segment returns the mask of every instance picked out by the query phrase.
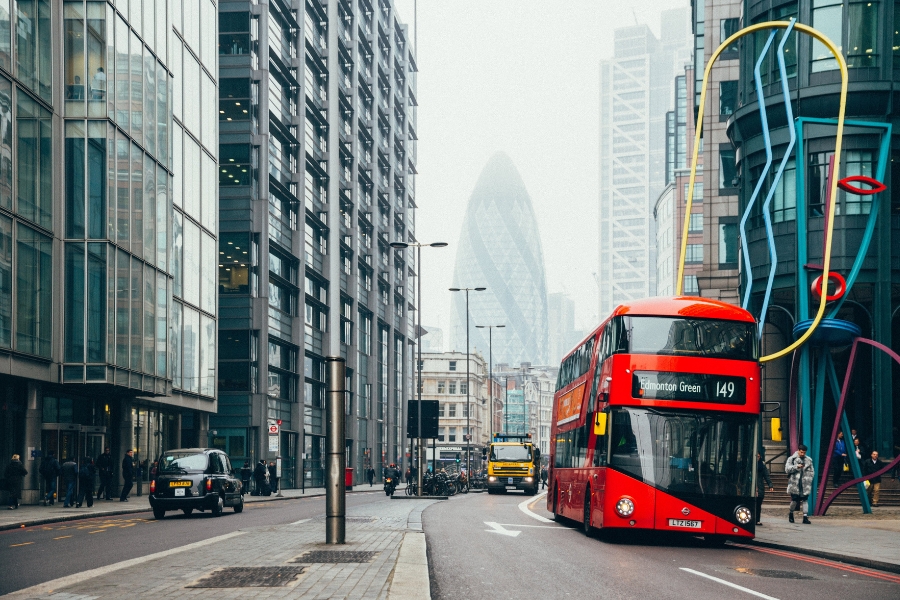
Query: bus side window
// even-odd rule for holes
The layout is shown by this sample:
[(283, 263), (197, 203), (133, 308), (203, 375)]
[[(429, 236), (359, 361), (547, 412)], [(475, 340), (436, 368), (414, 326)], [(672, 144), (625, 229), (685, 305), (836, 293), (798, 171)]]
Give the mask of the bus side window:
[(588, 418), (584, 426), (570, 432), (574, 435), (574, 450), (571, 457), (572, 462), (571, 467), (578, 468), (584, 467), (587, 454), (590, 432), (593, 425)]
[(568, 466), (568, 445), (566, 440), (567, 434), (565, 433), (561, 433), (557, 435), (556, 442), (556, 448), (554, 462), (554, 468), (563, 468)]

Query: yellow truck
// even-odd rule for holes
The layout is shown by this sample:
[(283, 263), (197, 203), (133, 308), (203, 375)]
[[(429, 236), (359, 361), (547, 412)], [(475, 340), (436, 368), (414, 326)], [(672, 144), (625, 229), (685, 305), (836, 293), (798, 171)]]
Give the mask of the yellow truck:
[(541, 464), (540, 449), (532, 443), (530, 434), (519, 435), (495, 433), (489, 448), (486, 485), (489, 494), (505, 493), (512, 490), (523, 490), (526, 495), (535, 495), (539, 489)]

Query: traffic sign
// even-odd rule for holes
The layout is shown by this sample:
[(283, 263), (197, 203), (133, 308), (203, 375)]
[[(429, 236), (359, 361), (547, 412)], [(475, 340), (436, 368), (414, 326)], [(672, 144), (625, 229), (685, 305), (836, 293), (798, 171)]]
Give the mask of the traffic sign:
[(279, 427), (277, 424), (273, 424), (269, 426), (269, 433), (274, 435), (279, 433)]

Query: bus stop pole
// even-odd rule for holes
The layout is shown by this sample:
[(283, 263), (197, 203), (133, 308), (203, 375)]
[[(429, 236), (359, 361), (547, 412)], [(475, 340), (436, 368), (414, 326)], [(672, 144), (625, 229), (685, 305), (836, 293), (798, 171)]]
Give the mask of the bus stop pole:
[(326, 454), (327, 458), (326, 473), (326, 544), (345, 544), (345, 517), (346, 493), (344, 481), (345, 469), (345, 361), (342, 357), (330, 356), (325, 359), (328, 371), (326, 411)]

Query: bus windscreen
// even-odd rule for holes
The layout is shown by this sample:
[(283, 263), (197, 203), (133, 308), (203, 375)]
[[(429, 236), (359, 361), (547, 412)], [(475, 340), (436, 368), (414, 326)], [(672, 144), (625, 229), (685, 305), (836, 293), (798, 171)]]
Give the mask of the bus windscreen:
[(750, 496), (752, 491), (752, 478), (755, 453), (757, 416), (721, 413), (696, 413), (647, 409), (627, 408), (612, 411), (611, 444), (608, 465), (656, 488), (677, 495), (691, 494), (737, 496)]
[(756, 338), (756, 324), (747, 322), (684, 318), (639, 316), (625, 316), (623, 319), (628, 341), (628, 353), (641, 354), (731, 359), (738, 360), (756, 360), (758, 356)]

